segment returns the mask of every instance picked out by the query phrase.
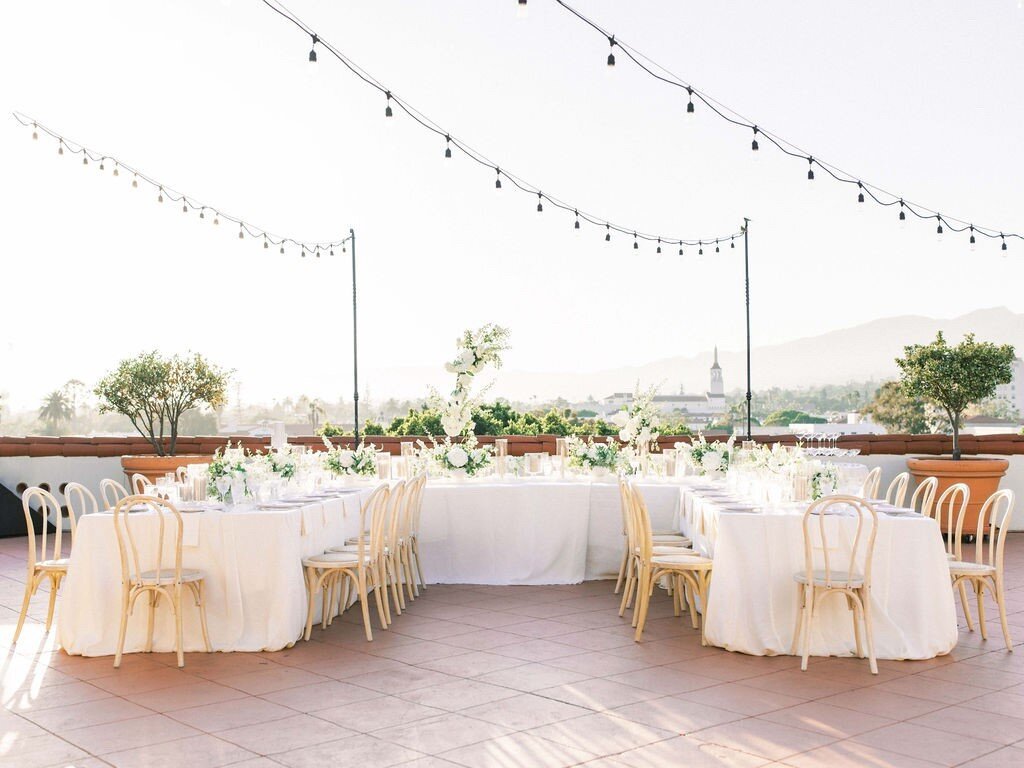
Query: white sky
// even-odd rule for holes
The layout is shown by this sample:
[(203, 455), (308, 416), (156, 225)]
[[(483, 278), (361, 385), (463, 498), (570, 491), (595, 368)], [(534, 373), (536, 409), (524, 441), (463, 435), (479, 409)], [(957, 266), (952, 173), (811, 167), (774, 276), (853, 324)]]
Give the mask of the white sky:
[[(398, 365), (441, 365), (461, 329), (494, 320), (513, 329), (509, 369), (559, 371), (604, 368), (743, 344), (741, 250), (698, 258), (635, 252), (624, 236), (607, 245), (594, 227), (574, 235), (568, 214), (535, 211), (536, 199), (493, 186), (494, 174), (463, 159), (443, 160), (443, 144), (399, 115), (385, 125), (383, 99), (324, 55), (316, 78), (306, 74), (309, 39), (256, 1), (81, 2), (9, 3), (0, 33), (0, 107), (19, 110), (100, 151), (115, 154), (168, 184), (273, 231), (319, 240), (356, 228), (360, 253), (361, 379), (380, 397), (373, 371)], [(964, 237), (938, 242), (930, 222), (898, 229), (895, 210), (856, 205), (850, 186), (804, 179), (807, 165), (764, 149), (753, 163), (749, 134), (705, 113), (686, 125), (682, 98), (621, 61), (612, 72), (604, 64), (609, 45), (548, 0), (530, 0), (528, 19), (518, 20), (514, 1), (290, 0), (290, 8), (395, 92), (496, 161), (552, 194), (628, 226), (697, 237), (732, 230), (745, 215), (751, 218), (755, 345), (781, 341), (894, 314), (956, 315), (983, 306), (1004, 305), (1021, 312), (1024, 245), (1016, 242), (1005, 260), (994, 244), (969, 254)], [(349, 262), (283, 257), (189, 215), (65, 155), (6, 117), (0, 121), (0, 200), (4, 277), (0, 305), (1, 387), (15, 408), (36, 406), (43, 393), (75, 376), (91, 383), (123, 357), (148, 348), (201, 351), (238, 372), (246, 400), (288, 395), (351, 396)], [(725, 103), (811, 152), (908, 198), (993, 227), (1023, 229), (1024, 13), (1018, 1), (696, 2), (577, 0), (580, 7), (622, 38)]]

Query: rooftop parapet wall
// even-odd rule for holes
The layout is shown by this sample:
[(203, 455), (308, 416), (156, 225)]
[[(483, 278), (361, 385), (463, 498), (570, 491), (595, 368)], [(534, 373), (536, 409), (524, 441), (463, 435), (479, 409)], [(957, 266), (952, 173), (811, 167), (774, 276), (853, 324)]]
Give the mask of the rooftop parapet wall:
[[(0, 457), (39, 457), (54, 456), (77, 457), (112, 457), (155, 453), (152, 446), (140, 437), (85, 437), (71, 436), (57, 437), (43, 436), (9, 437), (0, 436)], [(939, 455), (951, 453), (953, 440), (947, 435), (894, 435), (844, 435), (837, 440), (838, 447), (859, 449), (862, 455)], [(1024, 435), (1007, 433), (992, 435), (960, 435), (963, 455), (1024, 455)], [(177, 454), (211, 454), (229, 440), (253, 450), (265, 450), (271, 444), (268, 437), (236, 436), (179, 436)], [(509, 436), (509, 454), (522, 455), (529, 452), (555, 452), (556, 435), (539, 435), (535, 436)], [(365, 441), (393, 454), (400, 454), (400, 443), (419, 439), (414, 437), (366, 436)], [(292, 437), (288, 441), (294, 445), (307, 446), (315, 450), (324, 449), (322, 438), (315, 436)], [(788, 445), (797, 444), (795, 435), (755, 436), (757, 442), (765, 444), (780, 443)], [(663, 436), (658, 440), (661, 448), (671, 448), (675, 442), (690, 440), (686, 437)], [(494, 436), (479, 436), (480, 444), (493, 444)], [(337, 444), (350, 444), (352, 438), (333, 438)], [(713, 434), (707, 434), (709, 440), (726, 438)]]

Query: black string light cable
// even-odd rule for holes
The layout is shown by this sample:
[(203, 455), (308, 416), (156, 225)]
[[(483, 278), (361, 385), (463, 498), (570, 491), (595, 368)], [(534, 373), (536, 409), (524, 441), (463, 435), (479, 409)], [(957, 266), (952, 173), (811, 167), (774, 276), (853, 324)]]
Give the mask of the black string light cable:
[[(908, 212), (919, 219), (937, 221), (936, 233), (941, 236), (946, 229), (955, 233), (970, 231), (969, 243), (973, 248), (977, 235), (1000, 241), (1001, 251), (1007, 251), (1007, 239), (1024, 240), (1024, 235), (979, 225), (964, 219), (954, 217), (911, 201), (839, 168), (804, 150), (723, 104), (656, 62), (637, 49), (625, 43), (598, 23), (563, 0), (552, 0), (578, 20), (608, 40), (612, 50), (607, 59), (607, 66), (615, 66), (615, 48), (646, 74), (667, 85), (686, 91), (686, 112), (688, 117), (696, 113), (694, 99), (727, 123), (752, 132), (751, 151), (760, 152), (759, 137), (774, 146), (785, 155), (808, 162), (807, 178), (812, 182), (815, 178), (815, 166), (836, 181), (858, 187), (857, 202), (862, 204), (867, 198), (884, 207), (899, 206), (899, 221), (904, 222)], [(526, 6), (526, 0), (520, 0), (519, 6)]]
[[(464, 156), (496, 173), (494, 187), (499, 190), (504, 188), (503, 182), (510, 183), (512, 187), (537, 199), (536, 212), (543, 212), (545, 204), (573, 215), (573, 230), (580, 230), (579, 222), (585, 222), (604, 229), (606, 241), (611, 241), (612, 232), (633, 236), (635, 248), (639, 248), (639, 241), (677, 247), (680, 255), (684, 255), (684, 246), (696, 246), (702, 250), (704, 245), (713, 242), (733, 242), (742, 235), (742, 228), (727, 234), (698, 239), (687, 237), (644, 232), (629, 226), (619, 224), (587, 212), (544, 191), (539, 187), (508, 171), (506, 167), (491, 160), (482, 153), (437, 124), (356, 64), (278, 0), (261, 0), (263, 4), (302, 31), (313, 43), (309, 58), (311, 65), (318, 60), (314, 55), (317, 49), (328, 53), (365, 84), (377, 90), (385, 100), (385, 117), (391, 119), (398, 109), (423, 128), (444, 140), (444, 158), (450, 159), (453, 150), (459, 150)], [(614, 57), (609, 55), (609, 65), (613, 65)], [(619, 44), (616, 39), (612, 44), (612, 49)]]
[(131, 178), (131, 187), (138, 189), (141, 181), (157, 192), (156, 199), (159, 204), (168, 201), (176, 204), (180, 203), (182, 212), (198, 211), (200, 220), (212, 215), (212, 224), (219, 226), (222, 220), (238, 225), (237, 239), (253, 238), (262, 243), (264, 249), (277, 248), (281, 254), (286, 254), (286, 248), (299, 250), (301, 257), (328, 255), (333, 256), (337, 247), (344, 253), (352, 235), (333, 241), (305, 241), (290, 237), (276, 235), (269, 231), (251, 224), (214, 206), (202, 203), (194, 197), (177, 191), (172, 187), (155, 179), (112, 155), (97, 152), (52, 130), (38, 121), (18, 112), (11, 112), (14, 119), (23, 126), (32, 128), (32, 139), (37, 141), (42, 133), (57, 141), (59, 156), (68, 153), (82, 156), (82, 165), (96, 164), (101, 172), (110, 166), (112, 176), (117, 177), (123, 173)]

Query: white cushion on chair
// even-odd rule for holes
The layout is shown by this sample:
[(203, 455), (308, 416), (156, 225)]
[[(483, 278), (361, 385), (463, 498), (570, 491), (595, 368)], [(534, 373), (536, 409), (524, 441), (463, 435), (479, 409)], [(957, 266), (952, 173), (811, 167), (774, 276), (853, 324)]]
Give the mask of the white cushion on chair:
[(982, 576), (995, 575), (996, 571), (994, 567), (987, 564), (967, 561), (951, 561), (948, 563), (951, 575), (959, 575)]
[(652, 547), (652, 552), (654, 556), (665, 555), (675, 556), (684, 555), (694, 555), (698, 554), (691, 548), (682, 546), (670, 546), (656, 545)]
[[(864, 582), (863, 575), (855, 573), (851, 574), (844, 571), (833, 570), (831, 574), (830, 582), (832, 586), (841, 587), (858, 588), (863, 586)], [(826, 575), (824, 570), (814, 570), (813, 577), (814, 586), (824, 587), (829, 585), (826, 581)], [(806, 571), (801, 571), (794, 574), (795, 581), (802, 584), (808, 584)]]
[(674, 544), (678, 546), (691, 546), (692, 544), (691, 540), (687, 537), (679, 534), (661, 534), (661, 535), (652, 535), (652, 543), (657, 544), (670, 545)]
[[(354, 566), (358, 564), (359, 558), (357, 554), (352, 552), (338, 552), (330, 551), (323, 554), (309, 557), (303, 559), (303, 565), (321, 568), (326, 568), (350, 566)], [(363, 558), (368, 562), (370, 558)]]
[(54, 559), (46, 560), (35, 563), (35, 568), (44, 571), (67, 571), (69, 563), (69, 558), (61, 558), (59, 559)]
[[(161, 569), (158, 580), (156, 570), (145, 571), (138, 575), (137, 580), (144, 584), (152, 585), (155, 584), (173, 584), (175, 581), (175, 574), (173, 569)], [(193, 569), (182, 569), (181, 574), (181, 583), (200, 581), (205, 576), (201, 570)]]
[(694, 554), (690, 555), (682, 554), (674, 554), (672, 555), (660, 555), (652, 557), (652, 565), (656, 567), (666, 567), (673, 568), (682, 566), (694, 570), (701, 570), (712, 567), (713, 560)]

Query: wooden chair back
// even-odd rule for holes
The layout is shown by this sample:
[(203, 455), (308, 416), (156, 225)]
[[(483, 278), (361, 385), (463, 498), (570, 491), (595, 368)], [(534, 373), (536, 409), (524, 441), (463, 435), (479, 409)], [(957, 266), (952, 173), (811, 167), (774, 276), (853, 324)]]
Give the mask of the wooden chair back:
[[(49, 491), (37, 486), (26, 488), (22, 495), (22, 501), (27, 530), (29, 566), (30, 571), (39, 562), (50, 560), (60, 560), (63, 556), (63, 530), (61, 505)], [(35, 505), (41, 518), (41, 531), (36, 531), (33, 516), (33, 505)], [(74, 543), (76, 528), (75, 516), (71, 516), (70, 528), (72, 547)], [(48, 530), (51, 519), (55, 521), (53, 533)], [(39, 539), (37, 549), (37, 535)]]
[(970, 487), (964, 483), (955, 483), (944, 490), (935, 504), (934, 511), (934, 517), (940, 523), (940, 528), (946, 532), (946, 552), (950, 555), (956, 555), (959, 550), (959, 537), (955, 535), (955, 531), (962, 526), (962, 518), (969, 503), (970, 495)]
[(933, 509), (938, 483), (937, 477), (928, 477), (921, 481), (915, 489), (911, 497), (910, 507), (922, 515), (931, 517), (933, 513)]
[(863, 483), (858, 495), (863, 499), (877, 499), (880, 487), (881, 471), (881, 467), (873, 467), (869, 472)]
[[(827, 589), (855, 589), (861, 586), (853, 583), (855, 579), (863, 580), (863, 587), (870, 587), (872, 562), (877, 530), (877, 512), (863, 497), (837, 495), (825, 497), (809, 505), (803, 516), (803, 530), (806, 580), (809, 585), (823, 579)], [(851, 510), (856, 520), (854, 535), (847, 553), (843, 554), (839, 541), (849, 537), (840, 531)]]
[[(114, 524), (122, 567), (122, 577), (125, 583), (134, 584), (141, 582), (141, 573), (153, 570), (157, 583), (168, 575), (173, 574), (175, 583), (181, 582), (183, 529), (181, 515), (170, 501), (154, 497), (141, 495), (132, 495), (118, 501), (113, 510)], [(167, 563), (165, 542), (170, 542), (173, 549), (173, 562)], [(156, 536), (142, 536), (141, 532), (156, 525)], [(132, 507), (143, 506), (149, 510), (131, 512)]]
[(145, 475), (141, 473), (133, 473), (130, 480), (130, 485), (133, 493), (137, 495), (143, 495), (146, 485), (151, 483), (150, 479)]
[(909, 472), (905, 472), (898, 473), (888, 486), (885, 496), (886, 502), (897, 507), (902, 507), (905, 500), (910, 477)]
[(65, 485), (64, 494), (68, 508), (69, 516), (77, 522), (78, 518), (85, 514), (90, 514), (98, 512), (99, 508), (97, 500), (93, 493), (85, 486), (76, 482), (72, 482)]
[(129, 495), (128, 491), (122, 484), (115, 480), (111, 479), (102, 479), (100, 486), (101, 494), (104, 504), (104, 509), (108, 510), (113, 509), (117, 502)]
[[(387, 506), (390, 490), (387, 483), (380, 483), (360, 506), (360, 533), (357, 540), (357, 553), (360, 566), (365, 562), (366, 557), (379, 555), (383, 545), (379, 543), (379, 530), (384, 513)], [(368, 551), (368, 542), (372, 547), (372, 551)]]
[(175, 475), (177, 482), (186, 482), (188, 475), (188, 471), (187, 466), (178, 466), (175, 471)]
[[(1002, 574), (1006, 535), (1009, 530), (1015, 501), (1014, 491), (1008, 489), (1002, 489), (993, 494), (986, 500), (979, 513), (974, 556), (974, 562), (987, 565), (994, 568), (998, 574)], [(963, 514), (956, 525), (956, 553), (958, 561), (962, 559)]]
[(631, 492), (631, 528), (635, 543), (635, 547), (633, 551), (637, 552), (643, 563), (650, 564), (653, 554), (653, 535), (648, 511), (642, 493), (638, 487), (631, 483), (629, 487)]

